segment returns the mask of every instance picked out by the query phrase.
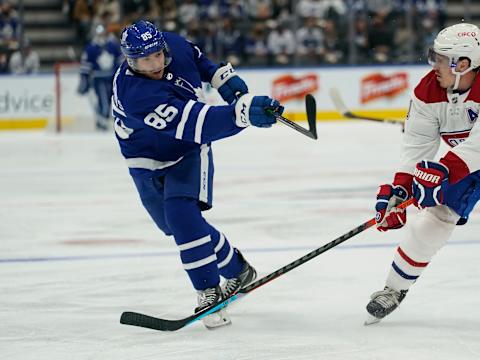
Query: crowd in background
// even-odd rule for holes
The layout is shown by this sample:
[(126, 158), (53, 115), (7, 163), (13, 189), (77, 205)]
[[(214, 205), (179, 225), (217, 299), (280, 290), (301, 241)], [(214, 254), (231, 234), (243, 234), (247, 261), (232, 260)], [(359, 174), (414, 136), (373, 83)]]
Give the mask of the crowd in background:
[[(77, 46), (81, 47), (88, 43), (92, 29), (100, 24), (117, 36), (125, 25), (140, 18), (150, 19), (164, 30), (177, 32), (194, 42), (214, 61), (226, 60), (237, 66), (315, 65), (330, 64), (402, 63), (423, 62), (425, 50), (446, 21), (446, 0), (226, 0), (63, 0), (64, 13), (75, 25)], [(18, 23), (11, 9), (4, 5), (0, 13), (0, 46), (10, 46), (19, 40), (16, 36)]]
[(28, 39), (21, 39), (20, 24), (16, 8), (8, 1), (0, 0), (0, 74), (29, 74), (38, 72), (40, 65), (40, 60), (38, 55), (31, 47)]

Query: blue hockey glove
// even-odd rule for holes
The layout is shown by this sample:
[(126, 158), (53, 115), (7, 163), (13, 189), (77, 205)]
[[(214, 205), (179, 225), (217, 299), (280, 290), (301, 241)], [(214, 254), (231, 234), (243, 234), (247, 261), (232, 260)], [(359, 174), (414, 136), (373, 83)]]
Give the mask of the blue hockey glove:
[(217, 89), (223, 99), (229, 104), (233, 104), (236, 99), (240, 95), (248, 93), (248, 88), (245, 82), (238, 76), (230, 63), (226, 65), (221, 64), (221, 65), (214, 74), (211, 81), (212, 86)]
[(80, 78), (80, 82), (77, 91), (80, 95), (82, 95), (86, 94), (89, 90), (90, 86), (89, 85), (89, 79), (88, 75), (84, 74), (82, 74)]
[(235, 122), (238, 127), (246, 127), (250, 125), (258, 127), (270, 127), (277, 121), (272, 113), (272, 110), (281, 115), (283, 113), (284, 109), (278, 101), (267, 96), (254, 96), (250, 94), (246, 94), (239, 98), (235, 106), (235, 116), (236, 114)]
[(413, 191), (413, 195), (415, 198), (415, 205), (421, 208), (437, 206), (443, 204), (443, 189), (448, 185), (449, 171), (447, 167), (441, 163), (425, 160), (418, 163), (414, 172), (413, 185), (412, 184)]

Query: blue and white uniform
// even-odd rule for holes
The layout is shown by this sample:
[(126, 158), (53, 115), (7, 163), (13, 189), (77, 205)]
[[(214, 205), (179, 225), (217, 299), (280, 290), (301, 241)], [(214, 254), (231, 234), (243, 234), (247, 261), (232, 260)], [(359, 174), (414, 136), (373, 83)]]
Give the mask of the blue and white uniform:
[(194, 286), (198, 290), (214, 287), (219, 284), (219, 275), (229, 278), (237, 277), (244, 265), (237, 250), (230, 246), (226, 238), (202, 217), (201, 210), (209, 209), (212, 205), (213, 173), (213, 162), (211, 142), (237, 134), (243, 129), (235, 124), (235, 105), (209, 106), (202, 102), (201, 82), (210, 82), (219, 67), (204, 56), (200, 50), (182, 37), (172, 33), (163, 33), (169, 52), (173, 55), (171, 61), (165, 69), (162, 80), (154, 80), (134, 71), (125, 61), (115, 73), (113, 85), (112, 107), (116, 135), (122, 152), (143, 204), (159, 228), (167, 235), (173, 235), (180, 251), (181, 260)]
[(95, 105), (95, 111), (97, 115), (97, 127), (104, 128), (109, 120), (111, 111), (110, 106), (110, 102), (112, 94), (112, 81), (116, 70), (123, 60), (123, 56), (121, 52), (119, 43), (113, 36), (100, 41), (94, 38), (92, 42), (87, 45), (82, 55), (80, 73), (80, 84), (78, 89), (79, 93), (84, 94), (88, 92), (90, 88), (93, 88), (97, 101)]

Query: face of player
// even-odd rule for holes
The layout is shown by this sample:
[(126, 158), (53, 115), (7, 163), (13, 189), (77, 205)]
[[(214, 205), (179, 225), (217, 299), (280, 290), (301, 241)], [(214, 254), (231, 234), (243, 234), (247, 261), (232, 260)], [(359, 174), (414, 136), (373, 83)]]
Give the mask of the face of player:
[(435, 71), (436, 76), (437, 80), (442, 88), (447, 88), (452, 87), (455, 83), (455, 76), (452, 72), (449, 58), (445, 56), (435, 53), (429, 54), (429, 59), (430, 63)]
[(160, 80), (163, 76), (165, 67), (166, 67), (165, 62), (165, 56), (162, 50), (144, 57), (138, 58), (136, 61), (136, 66), (135, 70), (152, 79), (156, 80)]

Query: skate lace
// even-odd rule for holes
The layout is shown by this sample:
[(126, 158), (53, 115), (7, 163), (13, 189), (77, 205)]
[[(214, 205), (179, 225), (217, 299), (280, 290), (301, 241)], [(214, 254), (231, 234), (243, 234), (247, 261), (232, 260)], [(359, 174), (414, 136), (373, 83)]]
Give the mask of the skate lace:
[(233, 294), (239, 290), (241, 285), (241, 280), (238, 278), (234, 278), (232, 279), (227, 279), (224, 286), (224, 291), (225, 296), (229, 296)]
[(199, 299), (198, 304), (199, 302), (199, 307), (202, 307), (210, 305), (217, 301), (218, 295), (216, 289), (217, 288), (208, 288), (200, 293), (199, 295)]
[(371, 299), (379, 304), (383, 307), (385, 308), (389, 308), (393, 306), (398, 306), (399, 304), (399, 300), (398, 300), (400, 295), (398, 292), (393, 289), (388, 288), (383, 290), (376, 292), (372, 294)]

